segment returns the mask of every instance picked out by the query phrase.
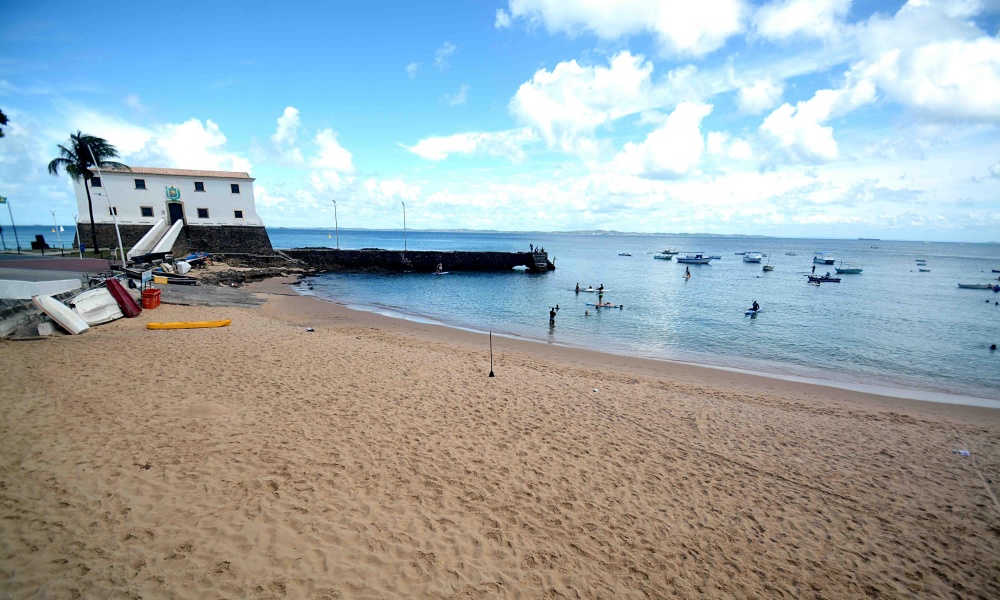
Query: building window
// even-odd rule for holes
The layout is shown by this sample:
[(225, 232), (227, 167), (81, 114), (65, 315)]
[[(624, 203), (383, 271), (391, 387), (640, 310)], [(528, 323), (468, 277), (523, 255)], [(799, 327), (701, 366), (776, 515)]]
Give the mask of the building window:
[(94, 188), (98, 187), (102, 187), (102, 185), (101, 178), (97, 176), (91, 178), (91, 187)]
[(109, 207), (109, 215), (112, 215), (117, 216), (117, 207)]
[(194, 182), (194, 191), (199, 192), (203, 192), (205, 191), (204, 182), (201, 182), (198, 181)]
[(153, 209), (152, 207), (148, 207), (142, 206), (144, 207), (140, 207), (142, 217), (152, 217), (154, 216)]
[(209, 210), (206, 208), (197, 208), (198, 218), (205, 219), (209, 218)]
[(146, 189), (145, 180), (143, 179), (135, 179), (134, 181), (135, 185), (135, 189), (140, 190), (144, 190)]
[(234, 194), (239, 194), (240, 192), (240, 188), (239, 184), (231, 184), (231, 192)]
[(234, 210), (234, 215), (236, 219), (243, 219), (243, 211), (241, 210)]

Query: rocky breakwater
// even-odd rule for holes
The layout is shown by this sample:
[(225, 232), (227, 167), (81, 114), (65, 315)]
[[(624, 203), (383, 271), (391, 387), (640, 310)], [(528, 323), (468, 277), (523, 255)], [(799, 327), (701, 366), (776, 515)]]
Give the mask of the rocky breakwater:
[(326, 248), (299, 248), (282, 251), (285, 255), (303, 262), (311, 268), (320, 271), (391, 272), (433, 272), (440, 263), (444, 271), (457, 271), (480, 272), (509, 270), (522, 266), (534, 271), (554, 270), (555, 266), (545, 254), (524, 252), (406, 251), (370, 248), (357, 250), (341, 250)]

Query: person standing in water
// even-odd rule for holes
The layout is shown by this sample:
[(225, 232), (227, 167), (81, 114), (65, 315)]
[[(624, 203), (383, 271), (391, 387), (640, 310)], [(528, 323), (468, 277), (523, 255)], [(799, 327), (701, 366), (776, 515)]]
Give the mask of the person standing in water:
[(554, 326), (555, 323), (556, 311), (554, 307), (550, 307), (549, 319), (550, 326)]

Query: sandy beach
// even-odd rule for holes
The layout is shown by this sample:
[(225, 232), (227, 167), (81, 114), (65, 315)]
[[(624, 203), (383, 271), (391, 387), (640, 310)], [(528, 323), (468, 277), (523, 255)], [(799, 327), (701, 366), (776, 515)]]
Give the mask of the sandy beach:
[[(558, 346), (494, 337), (493, 379), (487, 336), (360, 312), (293, 293), (282, 279), (248, 286), (260, 306), (165, 305), (76, 335), (0, 346), (0, 598), (603, 598), (1000, 597), (1000, 410), (902, 400), (686, 365), (606, 355)], [(148, 331), (148, 321), (233, 319), (225, 329)]]

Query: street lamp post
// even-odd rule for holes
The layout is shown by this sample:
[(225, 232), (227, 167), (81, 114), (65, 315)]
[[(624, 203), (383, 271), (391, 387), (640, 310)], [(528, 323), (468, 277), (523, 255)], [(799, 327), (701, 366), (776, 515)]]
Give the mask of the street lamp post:
[(406, 238), (406, 213), (405, 202), (401, 202), (401, 203), (403, 207), (403, 214), (404, 236), (404, 253), (407, 249)]
[[(126, 258), (124, 252), (117, 220), (116, 212), (111, 203), (111, 202), (107, 187), (105, 187), (104, 194), (108, 201), (109, 211), (113, 219), (117, 237), (121, 263), (121, 264), (124, 269), (126, 262)], [(98, 176), (104, 181), (99, 165), (89, 144), (87, 144), (88, 151), (91, 155), (94, 165), (98, 172)]]
[(336, 200), (333, 200), (335, 211), (335, 219), (336, 241), (336, 246), (339, 251), (339, 224), (337, 216), (337, 204)]

